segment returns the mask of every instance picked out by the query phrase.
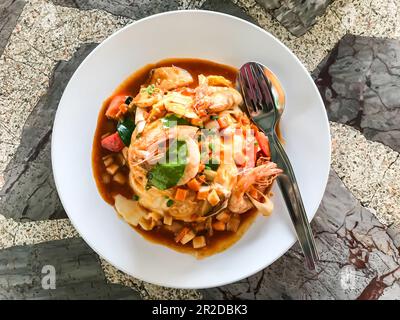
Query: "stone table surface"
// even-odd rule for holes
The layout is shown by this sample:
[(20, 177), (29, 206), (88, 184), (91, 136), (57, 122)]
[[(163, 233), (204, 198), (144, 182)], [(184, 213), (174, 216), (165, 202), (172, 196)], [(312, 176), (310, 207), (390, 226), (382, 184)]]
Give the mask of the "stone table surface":
[[(400, 1), (393, 0), (135, 0), (0, 0), (0, 299), (299, 299), (400, 299), (400, 11)], [(205, 290), (181, 290), (159, 287), (128, 276), (98, 257), (79, 236), (69, 221), (57, 195), (51, 170), (50, 147), (53, 121), (58, 104), (67, 82), (84, 58), (106, 37), (131, 22), (155, 13), (182, 9), (202, 9), (220, 11), (240, 17), (258, 25), (276, 36), (296, 54), (312, 75), (325, 103), (330, 122), (332, 138), (332, 160), (330, 176), (323, 200), (312, 223), (322, 260), (315, 273), (304, 269), (302, 253), (297, 244), (273, 264), (255, 275), (233, 284)], [(45, 276), (50, 272), (57, 272), (57, 287), (52, 289)]]

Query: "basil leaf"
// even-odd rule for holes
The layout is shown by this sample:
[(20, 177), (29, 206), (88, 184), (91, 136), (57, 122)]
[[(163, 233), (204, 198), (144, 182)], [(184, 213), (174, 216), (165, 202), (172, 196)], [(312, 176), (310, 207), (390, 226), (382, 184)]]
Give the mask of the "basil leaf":
[(188, 151), (186, 142), (182, 141), (174, 141), (169, 148), (165, 157), (150, 170), (148, 176), (148, 185), (153, 186), (161, 190), (164, 190), (176, 186), (181, 177), (183, 176), (187, 162), (187, 157)]
[(185, 165), (181, 164), (157, 164), (152, 168), (151, 172), (152, 174), (148, 181), (149, 185), (161, 190), (169, 189), (177, 184), (180, 178), (183, 174), (185, 169)]
[(177, 125), (188, 125), (190, 124), (186, 119), (180, 118), (174, 114), (170, 114), (172, 115), (168, 115), (160, 120), (162, 122), (164, 127), (169, 128), (173, 127)]
[(135, 124), (131, 118), (128, 117), (118, 122), (117, 127), (117, 131), (121, 139), (126, 146), (129, 146), (131, 141), (131, 137), (133, 132), (135, 128)]

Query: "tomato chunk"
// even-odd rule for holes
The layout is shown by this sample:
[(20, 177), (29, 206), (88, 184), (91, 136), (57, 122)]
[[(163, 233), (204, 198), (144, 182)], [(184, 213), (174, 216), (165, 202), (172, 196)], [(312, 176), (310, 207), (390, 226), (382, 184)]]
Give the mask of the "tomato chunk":
[(115, 133), (106, 137), (102, 139), (101, 143), (102, 147), (108, 150), (113, 152), (117, 152), (121, 151), (124, 147), (125, 146), (123, 142), (118, 133), (119, 132), (115, 132)]
[(256, 138), (259, 145), (264, 154), (268, 157), (271, 157), (269, 142), (268, 138), (263, 132), (259, 131), (256, 134)]
[(111, 101), (105, 115), (109, 118), (113, 119), (117, 119), (117, 115), (120, 111), (120, 108), (121, 104), (125, 103), (127, 96), (123, 95), (116, 95)]

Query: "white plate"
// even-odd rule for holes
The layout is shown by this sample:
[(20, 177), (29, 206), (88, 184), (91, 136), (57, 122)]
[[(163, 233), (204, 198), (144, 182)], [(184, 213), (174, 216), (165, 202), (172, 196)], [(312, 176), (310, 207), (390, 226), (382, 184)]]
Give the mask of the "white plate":
[(202, 288), (219, 286), (239, 280), (260, 271), (285, 253), (295, 242), (295, 234), (279, 191), (275, 188), (275, 210), (270, 218), (259, 217), (240, 241), (224, 252), (199, 261), (191, 256), (176, 252), (166, 247), (148, 242), (117, 217), (113, 208), (103, 201), (97, 190), (93, 176), (91, 162), (92, 145), (99, 109), (103, 102), (125, 78), (137, 69), (147, 64), (171, 57), (190, 57), (207, 59), (238, 67), (248, 61), (258, 61), (266, 65), (277, 75), (286, 91), (287, 99), (286, 109), (281, 122), (281, 129), (286, 142), (285, 147), (295, 171), (309, 219), (313, 218), (322, 198), (327, 181), (330, 163), (330, 138), (328, 121), (322, 100), (308, 72), (294, 54), (277, 39), (262, 29), (243, 20), (227, 15), (206, 11), (175, 11), (149, 17), (129, 25), (111, 36), (96, 48), (82, 63), (71, 79), (61, 99), (55, 119), (52, 142), (52, 162), (56, 186), (63, 205), (74, 226), (89, 245), (102, 257), (119, 269), (139, 279), (159, 285), (180, 288)]

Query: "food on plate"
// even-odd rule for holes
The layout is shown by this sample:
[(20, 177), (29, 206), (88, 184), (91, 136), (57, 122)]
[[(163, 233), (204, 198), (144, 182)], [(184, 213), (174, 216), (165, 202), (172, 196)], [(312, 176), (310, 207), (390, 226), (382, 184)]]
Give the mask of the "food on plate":
[(200, 59), (170, 59), (142, 68), (122, 83), (112, 96), (105, 101), (100, 113), (94, 140), (93, 155), (93, 168), (99, 190), (104, 199), (113, 206), (121, 218), (149, 240), (166, 245), (179, 251), (193, 254), (199, 258), (225, 250), (242, 236), (254, 219), (257, 212), (269, 217), (273, 209), (271, 187), (275, 179), (282, 171), (271, 161), (268, 138), (250, 120), (242, 109), (243, 99), (234, 86), (238, 70), (231, 67)]

